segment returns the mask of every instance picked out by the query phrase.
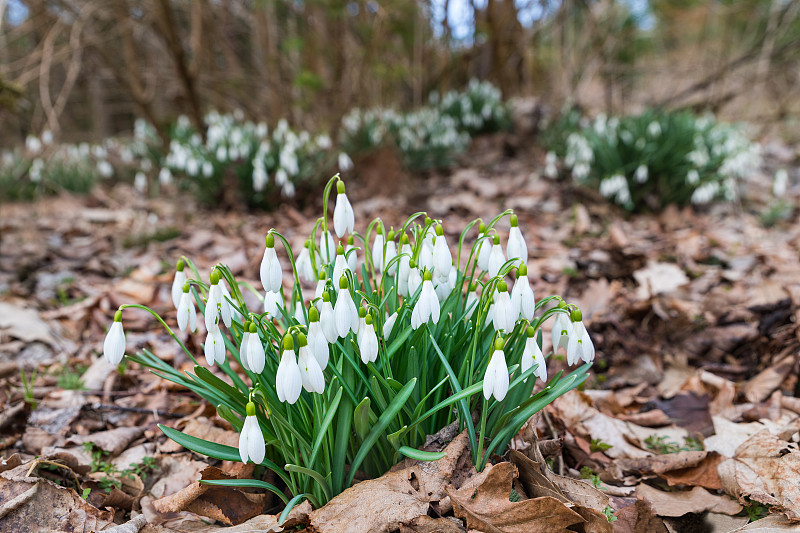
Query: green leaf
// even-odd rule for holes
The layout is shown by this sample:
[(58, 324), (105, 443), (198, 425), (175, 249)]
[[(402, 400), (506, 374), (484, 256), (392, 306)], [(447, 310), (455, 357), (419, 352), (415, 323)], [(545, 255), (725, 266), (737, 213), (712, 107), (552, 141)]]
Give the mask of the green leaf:
[(443, 452), (428, 452), (409, 447), (410, 446), (401, 446), (398, 450), (398, 452), (410, 458), (422, 461), (433, 461), (441, 459), (447, 455)]
[(364, 439), (369, 431), (369, 421), (370, 407), (371, 403), (369, 397), (365, 397), (355, 408), (354, 412), (353, 423), (356, 433), (360, 439)]
[(307, 499), (311, 502), (314, 507), (319, 507), (318, 502), (313, 501), (313, 496), (309, 493), (305, 493), (294, 496), (286, 505), (286, 506), (280, 515), (278, 519), (278, 524), (281, 525), (285, 522), (291, 510), (303, 499)]
[(219, 404), (216, 409), (218, 416), (229, 422), (234, 428), (237, 432), (241, 432), (243, 425), (243, 421), (228, 407), (222, 404)]
[(294, 464), (286, 464), (285, 469), (289, 471), (306, 475), (312, 478), (319, 484), (323, 491), (327, 500), (332, 499), (332, 493), (330, 485), (320, 473), (314, 470)]
[(288, 499), (280, 489), (273, 485), (264, 481), (249, 479), (224, 479), (220, 480), (200, 480), (199, 482), (203, 484), (222, 486), (241, 487), (246, 487), (261, 488), (269, 490), (278, 496), (282, 500), (284, 504), (288, 504)]
[(314, 466), (316, 459), (316, 457), (323, 442), (326, 434), (337, 411), (338, 406), (341, 400), (343, 388), (340, 386), (336, 394), (330, 404), (321, 423), (317, 429), (317, 433), (309, 459), (308, 464)]

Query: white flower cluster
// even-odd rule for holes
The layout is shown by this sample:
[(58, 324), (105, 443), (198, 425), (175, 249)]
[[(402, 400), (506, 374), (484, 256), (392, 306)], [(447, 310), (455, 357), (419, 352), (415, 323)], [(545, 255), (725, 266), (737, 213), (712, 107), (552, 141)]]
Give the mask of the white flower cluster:
[(472, 79), (463, 91), (449, 91), (439, 101), (438, 94), (432, 93), (430, 101), (443, 115), (451, 117), (456, 121), (457, 129), (472, 134), (489, 131), (495, 131), (503, 127), (509, 121), (509, 112), (503, 101), (501, 90), (489, 82)]

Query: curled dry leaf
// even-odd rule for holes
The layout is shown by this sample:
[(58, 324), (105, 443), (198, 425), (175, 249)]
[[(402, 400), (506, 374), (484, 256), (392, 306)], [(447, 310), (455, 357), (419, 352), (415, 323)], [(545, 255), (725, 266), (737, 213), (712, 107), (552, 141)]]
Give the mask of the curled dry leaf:
[(661, 491), (645, 484), (637, 486), (636, 494), (649, 502), (658, 516), (674, 517), (682, 516), (688, 513), (700, 513), (711, 510), (723, 514), (734, 515), (742, 511), (742, 506), (737, 502), (725, 496), (714, 495), (701, 487), (695, 487), (690, 491), (668, 492)]
[(708, 452), (702, 451), (681, 451), (681, 452), (659, 455), (642, 458), (620, 458), (615, 461), (622, 469), (628, 472), (636, 472), (661, 474), (672, 471), (685, 469), (696, 466), (706, 458)]
[(127, 448), (129, 444), (139, 437), (144, 433), (145, 427), (121, 427), (106, 431), (99, 432), (88, 435), (73, 435), (67, 439), (67, 443), (81, 444), (91, 442), (97, 447), (107, 452), (112, 456), (117, 456)]
[(794, 367), (795, 358), (793, 354), (782, 359), (775, 364), (767, 368), (758, 374), (745, 384), (744, 389), (745, 396), (750, 402), (757, 403), (761, 402), (767, 399), (773, 391), (780, 386)]

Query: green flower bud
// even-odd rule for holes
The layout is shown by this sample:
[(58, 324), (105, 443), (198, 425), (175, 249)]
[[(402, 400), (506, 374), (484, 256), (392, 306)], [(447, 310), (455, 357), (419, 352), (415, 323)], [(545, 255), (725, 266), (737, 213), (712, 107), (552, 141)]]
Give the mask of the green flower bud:
[(528, 275), (527, 274), (527, 267), (524, 263), (517, 268), (517, 278)]
[(435, 227), (435, 232), (437, 236), (442, 236), (443, 234), (443, 229), (441, 225), (439, 224), (438, 223)]
[(184, 269), (184, 263), (183, 259), (179, 259), (176, 264), (176, 269), (178, 272), (182, 272)]
[(294, 345), (292, 336), (288, 333), (284, 338), (283, 343), (283, 347), (284, 351), (291, 351), (294, 349)]
[(503, 350), (504, 348), (505, 342), (504, 338), (498, 337), (495, 342), (495, 350)]
[(493, 243), (494, 245), (498, 245), (500, 244), (500, 240), (499, 236), (495, 234), (493, 237)]
[(325, 271), (321, 270), (318, 273), (318, 280), (325, 280), (327, 277), (327, 275)]
[(246, 415), (249, 416), (255, 416), (256, 412), (256, 407), (254, 403), (252, 402), (248, 402), (246, 406)]
[(473, 292), (477, 290), (477, 287), (478, 285), (476, 281), (474, 281), (470, 283), (469, 290)]
[(220, 275), (219, 273), (215, 268), (212, 272), (210, 277), (210, 281), (211, 285), (216, 285), (218, 284), (220, 280)]
[(360, 318), (364, 318), (367, 314), (366, 309), (362, 307), (359, 307), (358, 312), (358, 314)]
[(430, 225), (432, 223), (432, 219), (430, 217), (426, 215), (425, 219), (424, 220), (424, 224), (426, 227)]
[(303, 348), (301, 347), (307, 346), (307, 339), (305, 335), (301, 332), (297, 334), (299, 347)]
[(510, 223), (511, 227), (517, 227), (518, 225), (518, 218), (516, 214), (511, 214), (510, 219)]
[(344, 255), (344, 249), (341, 243), (337, 245), (336, 254), (337, 255)]
[(561, 309), (565, 309), (567, 308), (567, 304), (564, 300), (560, 300), (557, 307)]
[(122, 311), (121, 310), (117, 310), (114, 315), (114, 322), (121, 322), (122, 315)]
[(349, 245), (353, 245), (354, 243), (354, 238), (352, 234), (348, 236), (347, 243)]
[(257, 333), (257, 327), (255, 323), (256, 322), (251, 322), (249, 326), (249, 331), (252, 335), (253, 334)]
[(401, 244), (409, 244), (409, 240), (408, 235), (404, 233), (401, 238)]
[(425, 270), (423, 277), (423, 279), (428, 281), (432, 280), (432, 275), (430, 271), (429, 270)]
[(388, 233), (387, 240), (390, 241), (394, 240), (395, 236), (395, 233), (392, 227)]
[(409, 264), (410, 268), (416, 268), (416, 262), (412, 259), (410, 259)]
[(497, 290), (502, 293), (503, 292), (507, 292), (508, 288), (507, 283), (504, 281), (500, 281), (497, 285)]
[(324, 302), (329, 302), (330, 300), (330, 296), (328, 292), (326, 291), (325, 290), (322, 294), (322, 298)]
[(486, 225), (482, 222), (480, 222), (479, 225), (479, 233), (485, 233), (486, 231)]
[(339, 281), (339, 285), (340, 289), (348, 289), (349, 285), (346, 275), (342, 275)]
[(318, 322), (320, 318), (319, 313), (319, 312), (316, 307), (312, 305), (309, 310), (308, 312), (309, 322)]
[(340, 194), (344, 194), (345, 192), (345, 185), (343, 181), (341, 180), (340, 179), (337, 183), (337, 192)]
[(571, 321), (574, 322), (578, 322), (582, 321), (582, 313), (579, 309), (575, 308), (576, 309), (573, 309), (570, 315)]
[(367, 315), (365, 319), (365, 323), (368, 325), (372, 325), (373, 324), (373, 320), (371, 315)]
[(535, 336), (536, 332), (536, 330), (531, 326), (529, 326), (526, 330), (526, 335), (528, 338), (532, 338)]
[(376, 226), (376, 232), (378, 235), (382, 235), (383, 233), (382, 225), (378, 224)]
[(268, 233), (265, 240), (266, 240), (266, 247), (269, 248), (274, 248), (274, 244), (275, 238), (273, 237), (275, 236), (270, 233)]
[(183, 293), (187, 293), (190, 292), (190, 285), (188, 282), (184, 284), (183, 289)]

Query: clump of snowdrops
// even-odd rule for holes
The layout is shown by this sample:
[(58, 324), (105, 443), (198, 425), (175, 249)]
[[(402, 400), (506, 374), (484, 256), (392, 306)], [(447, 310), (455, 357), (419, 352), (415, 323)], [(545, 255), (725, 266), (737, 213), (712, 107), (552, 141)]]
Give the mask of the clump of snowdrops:
[[(203, 279), (188, 258), (179, 259), (172, 289), (179, 330), (200, 334), (199, 321), (206, 331), (203, 356), (191, 352), (167, 323), (145, 305), (123, 305), (116, 313), (104, 345), (105, 358), (117, 365), (126, 352), (121, 313), (128, 308), (143, 308), (155, 316), (195, 363), (194, 372), (179, 372), (147, 350), (127, 358), (152, 369), (159, 376), (190, 389), (217, 407), (217, 413), (241, 433), (238, 449), (194, 437), (161, 425), (165, 435), (192, 450), (218, 459), (257, 463), (255, 480), (207, 481), (214, 484), (260, 487), (276, 493), (290, 507), (305, 498), (318, 507), (351, 485), (356, 475), (380, 476), (403, 456), (434, 461), (444, 454), (418, 451), (427, 436), (455, 421), (468, 434), (474, 466), (481, 471), (493, 454), (501, 454), (525, 422), (536, 412), (585, 380), (595, 353), (578, 309), (555, 295), (536, 300), (527, 273), (528, 249), (516, 216), (509, 210), (488, 221), (475, 220), (462, 229), (457, 241), (450, 243), (442, 222), (416, 212), (397, 228), (386, 227), (380, 219), (372, 220), (363, 235), (355, 231), (354, 213), (338, 174), (329, 181), (324, 191), (323, 214), (302, 247), (292, 247), (277, 229), (267, 231), (258, 289), (236, 280), (227, 266), (219, 264)], [(568, 365), (585, 363), (569, 374), (548, 375), (546, 357), (542, 351), (543, 325), (552, 319), (553, 349), (566, 351)], [(256, 292), (264, 307), (249, 309), (241, 291)], [(511, 225), (505, 247), (495, 226), (507, 217)], [(278, 485), (261, 480), (266, 468), (276, 473)], [(335, 188), (336, 198), (332, 219), (328, 217), (328, 200)], [(462, 251), (469, 249), (468, 260), (462, 265)], [(543, 385), (532, 395), (537, 379)], [(285, 273), (293, 282), (284, 284)]]
[(545, 143), (551, 151), (546, 156), (545, 174), (555, 178), (561, 167), (578, 183), (598, 189), (604, 197), (630, 211), (649, 211), (662, 209), (670, 204), (706, 204), (716, 200), (732, 201), (737, 198), (737, 181), (758, 169), (761, 164), (760, 145), (749, 140), (739, 127), (715, 121), (712, 115), (697, 117), (691, 113), (649, 110), (637, 116), (609, 117), (601, 114), (591, 122), (575, 111), (567, 113), (553, 125), (545, 136)]

